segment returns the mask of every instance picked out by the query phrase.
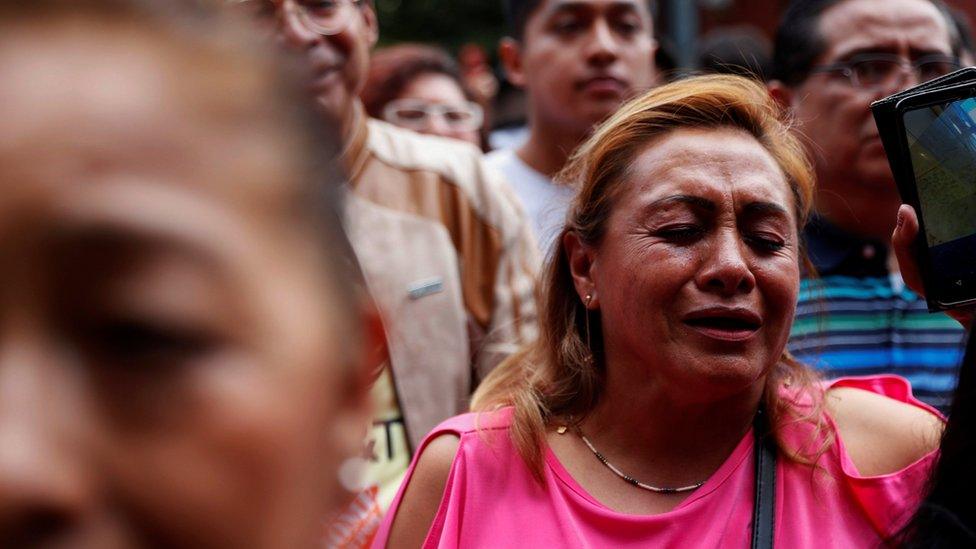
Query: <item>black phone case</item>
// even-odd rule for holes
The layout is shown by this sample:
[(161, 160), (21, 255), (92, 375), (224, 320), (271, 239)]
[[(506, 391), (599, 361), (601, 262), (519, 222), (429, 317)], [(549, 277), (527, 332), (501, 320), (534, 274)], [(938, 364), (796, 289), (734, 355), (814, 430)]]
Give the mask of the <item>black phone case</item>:
[[(899, 101), (908, 97), (914, 96), (927, 92), (933, 92), (974, 81), (976, 81), (976, 67), (968, 67), (882, 99), (871, 104), (871, 108), (878, 128), (881, 141), (886, 151), (891, 151), (887, 155), (892, 172), (895, 176), (900, 192), (904, 189), (903, 181), (899, 180), (899, 174), (905, 174), (906, 168), (910, 173), (911, 167), (908, 161), (908, 157), (901, 154), (891, 154), (892, 151), (901, 151), (901, 135), (902, 123), (896, 109)], [(911, 187), (914, 188), (914, 178), (912, 174)]]
[(920, 226), (919, 236), (915, 243), (915, 254), (919, 260), (919, 268), (925, 288), (928, 309), (933, 312), (945, 310), (953, 307), (942, 302), (943, 292), (932, 283), (932, 264), (924, 236), (925, 230), (915, 178), (905, 137), (905, 130), (902, 117), (906, 104), (918, 103), (923, 105), (930, 98), (934, 98), (976, 85), (976, 67), (969, 67), (874, 102), (871, 107), (893, 175), (903, 202), (912, 205), (918, 213)]

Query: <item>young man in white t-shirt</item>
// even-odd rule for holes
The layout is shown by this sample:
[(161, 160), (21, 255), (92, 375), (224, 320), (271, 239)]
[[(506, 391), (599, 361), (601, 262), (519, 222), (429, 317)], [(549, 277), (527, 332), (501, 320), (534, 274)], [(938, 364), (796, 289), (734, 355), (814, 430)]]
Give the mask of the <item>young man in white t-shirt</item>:
[(529, 120), (529, 139), (516, 150), (500, 150), (489, 155), (489, 162), (504, 174), (522, 201), (533, 224), (542, 252), (548, 254), (564, 220), (566, 209), (572, 197), (572, 190), (554, 183), (553, 179), (574, 149), (585, 139), (596, 125), (615, 111), (624, 101), (654, 85), (656, 77), (654, 58), (656, 44), (653, 27), (653, 0), (504, 0), (513, 35), (502, 40), (499, 52), (510, 81), (526, 91)]

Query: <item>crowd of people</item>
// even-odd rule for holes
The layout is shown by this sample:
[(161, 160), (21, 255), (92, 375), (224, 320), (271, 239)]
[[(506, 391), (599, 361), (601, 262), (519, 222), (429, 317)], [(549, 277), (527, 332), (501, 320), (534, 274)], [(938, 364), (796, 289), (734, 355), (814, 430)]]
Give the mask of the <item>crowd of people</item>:
[(771, 41), (738, 29), (705, 44), (701, 75), (667, 70), (654, 0), (501, 0), (510, 28), (497, 50), (504, 78), (524, 95), (525, 126), (492, 139), (494, 77), (428, 44), (400, 44), (377, 49), (380, 28), (373, 0), (0, 0), (0, 505), (0, 547), (625, 547), (960, 547), (976, 545), (976, 512), (967, 500), (976, 483), (969, 461), (976, 455), (976, 340), (965, 350), (972, 309), (929, 314), (914, 252), (919, 220), (899, 195), (869, 107), (876, 100), (976, 62), (966, 18), (938, 0), (791, 0)]

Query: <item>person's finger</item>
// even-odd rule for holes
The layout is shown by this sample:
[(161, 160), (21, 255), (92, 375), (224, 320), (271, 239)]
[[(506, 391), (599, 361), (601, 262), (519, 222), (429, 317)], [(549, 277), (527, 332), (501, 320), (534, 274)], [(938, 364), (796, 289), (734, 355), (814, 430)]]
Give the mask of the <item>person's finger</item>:
[[(912, 206), (903, 204), (899, 209), (896, 226), (892, 236), (892, 245), (898, 262), (902, 277), (906, 285), (921, 296), (925, 295), (920, 272), (914, 250), (914, 243), (919, 233), (919, 225), (917, 215)], [(973, 325), (974, 313), (974, 308), (963, 308), (946, 311), (946, 313), (967, 328)]]
[(920, 272), (914, 252), (914, 243), (919, 232), (919, 226), (916, 214), (911, 205), (902, 204), (898, 210), (896, 227), (892, 236), (892, 246), (894, 250), (902, 277), (908, 287), (920, 295), (925, 295)]

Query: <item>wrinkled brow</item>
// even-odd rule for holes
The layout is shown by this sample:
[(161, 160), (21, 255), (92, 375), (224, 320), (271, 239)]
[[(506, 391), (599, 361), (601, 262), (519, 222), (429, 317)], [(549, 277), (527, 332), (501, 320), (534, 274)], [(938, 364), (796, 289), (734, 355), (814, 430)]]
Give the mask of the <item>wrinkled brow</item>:
[(742, 214), (751, 216), (758, 215), (763, 215), (779, 217), (789, 220), (790, 216), (790, 212), (785, 208), (778, 204), (770, 202), (760, 201), (755, 201), (742, 206)]
[(717, 208), (716, 204), (712, 201), (699, 196), (691, 195), (671, 195), (657, 200), (647, 205), (644, 209), (648, 211), (657, 209), (677, 204), (684, 204), (694, 208), (711, 212), (715, 212)]

